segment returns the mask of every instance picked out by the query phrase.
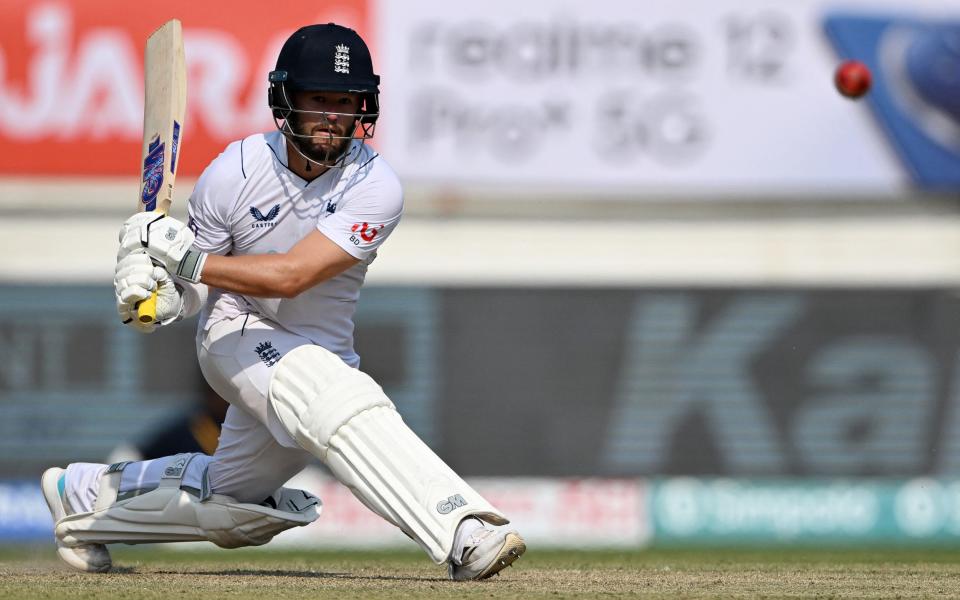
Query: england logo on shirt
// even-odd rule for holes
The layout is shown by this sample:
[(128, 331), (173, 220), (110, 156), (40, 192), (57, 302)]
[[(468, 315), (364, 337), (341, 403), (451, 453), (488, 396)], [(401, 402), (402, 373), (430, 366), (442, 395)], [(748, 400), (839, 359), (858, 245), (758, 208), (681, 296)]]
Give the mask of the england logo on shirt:
[(255, 348), (255, 351), (261, 360), (266, 366), (271, 367), (275, 365), (283, 356), (274, 348), (271, 341), (264, 341)]

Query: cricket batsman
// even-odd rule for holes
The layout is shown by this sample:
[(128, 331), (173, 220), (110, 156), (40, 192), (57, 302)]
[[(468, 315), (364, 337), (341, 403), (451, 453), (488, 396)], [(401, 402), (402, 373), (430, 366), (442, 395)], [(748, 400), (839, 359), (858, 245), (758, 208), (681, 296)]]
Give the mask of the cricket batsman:
[[(190, 197), (188, 224), (158, 213), (139, 212), (122, 225), (114, 283), (119, 314), (124, 323), (144, 333), (200, 312), (196, 346), (201, 369), (210, 386), (230, 403), (215, 454), (183, 454), (153, 460), (112, 464), (75, 463), (43, 472), (41, 488), (54, 520), (58, 555), (71, 566), (84, 571), (103, 572), (112, 568), (106, 544), (207, 540), (226, 548), (264, 544), (281, 531), (315, 521), (321, 501), (307, 492), (281, 486), (316, 457), (368, 508), (403, 531), (455, 580), (485, 579), (513, 563), (527, 548), (519, 533), (505, 529), (508, 519), (456, 474), (409, 429), (379, 385), (361, 370), (353, 345), (353, 315), (367, 269), (402, 217), (402, 187), (390, 166), (364, 142), (372, 137), (379, 114), (379, 85), (366, 44), (355, 31), (335, 24), (303, 26), (285, 42), (269, 78), (268, 99), (278, 130), (233, 142), (204, 171)], [(138, 320), (136, 306), (154, 291), (158, 294), (156, 321), (144, 324)]]

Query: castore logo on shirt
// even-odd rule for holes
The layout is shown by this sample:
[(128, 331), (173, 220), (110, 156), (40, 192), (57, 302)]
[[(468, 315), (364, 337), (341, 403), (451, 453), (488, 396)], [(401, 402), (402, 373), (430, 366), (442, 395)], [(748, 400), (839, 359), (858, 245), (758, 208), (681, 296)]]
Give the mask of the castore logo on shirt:
[(265, 216), (257, 207), (250, 207), (250, 212), (256, 222), (252, 224), (252, 228), (265, 227), (272, 227), (277, 223), (271, 222), (279, 215), (280, 205), (276, 203)]

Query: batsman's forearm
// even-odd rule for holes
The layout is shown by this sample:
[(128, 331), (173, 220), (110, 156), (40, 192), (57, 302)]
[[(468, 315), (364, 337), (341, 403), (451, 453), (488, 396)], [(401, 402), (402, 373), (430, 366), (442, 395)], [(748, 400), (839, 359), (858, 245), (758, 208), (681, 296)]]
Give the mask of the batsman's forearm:
[(308, 286), (302, 271), (286, 254), (266, 254), (262, 255), (230, 256), (208, 255), (201, 276), (201, 283), (228, 291), (255, 297), (279, 297), (288, 298), (296, 296)]

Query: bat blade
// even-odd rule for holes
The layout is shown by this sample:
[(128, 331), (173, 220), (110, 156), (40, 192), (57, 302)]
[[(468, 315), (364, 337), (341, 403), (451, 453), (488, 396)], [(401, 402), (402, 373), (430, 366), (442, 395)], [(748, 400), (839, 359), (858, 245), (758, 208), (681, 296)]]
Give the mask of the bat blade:
[[(186, 105), (186, 72), (181, 21), (172, 18), (149, 36), (146, 43), (144, 65), (144, 123), (140, 165), (142, 169), (137, 209), (166, 213), (171, 206), (180, 152), (182, 128)], [(153, 322), (156, 314), (156, 292), (137, 306), (139, 321), (146, 323)]]

